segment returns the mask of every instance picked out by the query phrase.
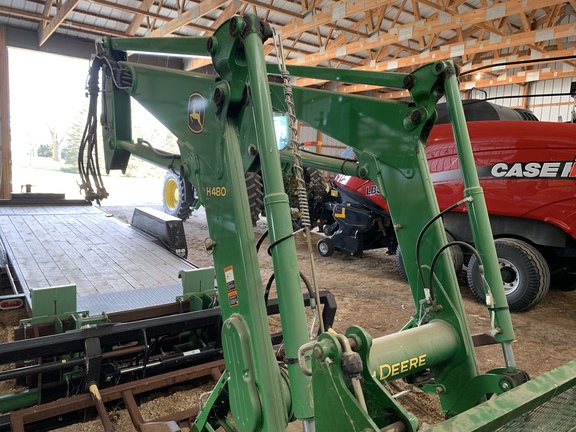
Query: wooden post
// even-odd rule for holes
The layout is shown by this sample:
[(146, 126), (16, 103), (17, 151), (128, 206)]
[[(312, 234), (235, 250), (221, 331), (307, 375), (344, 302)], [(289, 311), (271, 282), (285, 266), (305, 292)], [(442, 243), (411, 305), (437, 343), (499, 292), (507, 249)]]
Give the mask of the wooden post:
[(9, 95), (8, 52), (6, 42), (5, 28), (0, 25), (0, 199), (10, 199), (11, 195), (12, 185), (11, 155), (10, 128)]
[(528, 102), (528, 98), (530, 87), (530, 83), (525, 83), (525, 85), (523, 87), (523, 98), (520, 99), (522, 100), (521, 107), (523, 109), (529, 109)]

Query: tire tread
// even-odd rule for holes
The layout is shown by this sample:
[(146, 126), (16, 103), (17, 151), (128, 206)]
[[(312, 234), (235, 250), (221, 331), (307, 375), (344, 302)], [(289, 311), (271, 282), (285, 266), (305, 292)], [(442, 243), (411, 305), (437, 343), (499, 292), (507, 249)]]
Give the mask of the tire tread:
[[(498, 254), (498, 249), (505, 250), (510, 250), (521, 254), (523, 263), (531, 265), (539, 280), (536, 283), (533, 279), (527, 289), (528, 298), (523, 297), (509, 303), (510, 310), (516, 312), (527, 310), (540, 302), (547, 293), (550, 286), (550, 271), (547, 262), (540, 252), (533, 246), (521, 240), (512, 238), (502, 238), (495, 241)], [(476, 256), (471, 257), (468, 267), (467, 278), (470, 289), (474, 295), (479, 301), (484, 302), (485, 298), (483, 287), (477, 288), (475, 280), (478, 266)]]

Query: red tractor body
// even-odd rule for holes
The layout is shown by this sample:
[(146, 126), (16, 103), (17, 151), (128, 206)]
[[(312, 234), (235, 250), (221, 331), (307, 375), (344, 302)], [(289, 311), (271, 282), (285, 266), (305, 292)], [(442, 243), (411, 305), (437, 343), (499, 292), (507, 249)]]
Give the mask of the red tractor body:
[[(515, 121), (488, 121), (484, 122), (469, 122), (468, 126), (479, 177), (483, 188), (490, 214), (540, 220), (556, 226), (576, 240), (576, 124)], [(448, 123), (434, 126), (427, 144), (426, 152), (441, 211), (462, 198), (464, 186), (462, 180), (451, 128)], [(338, 186), (365, 196), (383, 209), (388, 210), (387, 204), (374, 184), (368, 180), (338, 174), (333, 182)], [(466, 212), (465, 206), (461, 206), (454, 211)]]
[[(565, 289), (576, 288), (576, 124), (513, 120), (495, 120), (491, 121), (469, 121), (468, 127), (480, 182), (485, 195), (497, 249), (502, 251), (501, 266), (512, 310), (527, 309), (541, 299), (551, 284)], [(464, 197), (464, 188), (450, 124), (436, 124), (431, 133), (425, 149), (440, 208), (444, 210)], [(390, 218), (387, 205), (376, 186), (370, 181), (338, 174), (333, 183), (341, 198), (341, 203), (332, 206), (336, 215), (340, 206), (354, 207), (361, 211), (374, 212), (372, 220)], [(443, 217), (449, 237), (472, 244), (473, 240), (465, 215), (466, 207), (461, 206)], [(375, 245), (365, 247), (368, 237), (374, 237), (377, 229), (370, 230), (366, 227), (357, 233), (364, 233), (365, 238), (356, 249), (338, 240), (339, 233), (351, 239), (355, 234), (345, 228), (346, 222), (335, 217), (340, 229), (333, 228), (334, 249), (360, 257), (364, 250), (379, 247)], [(478, 265), (476, 257), (472, 257), (469, 267), (468, 279), (472, 290), (479, 299), (483, 299), (483, 288), (480, 280), (472, 274), (470, 268)], [(536, 270), (521, 268), (526, 254)], [(379, 243), (391, 251), (392, 242), (388, 231), (388, 241)], [(523, 284), (534, 285), (527, 299)]]

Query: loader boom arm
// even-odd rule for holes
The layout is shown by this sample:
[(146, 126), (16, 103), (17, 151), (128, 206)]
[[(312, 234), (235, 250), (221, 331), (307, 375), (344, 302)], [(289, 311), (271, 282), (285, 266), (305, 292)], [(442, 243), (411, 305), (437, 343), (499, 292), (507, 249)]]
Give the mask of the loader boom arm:
[[(372, 84), (410, 90), (412, 102), (392, 101), (308, 88), (293, 88), (296, 118), (355, 149), (358, 163), (337, 161), (319, 155), (303, 156), (303, 163), (372, 180), (387, 200), (402, 251), (417, 314), (402, 332), (374, 339), (359, 327), (350, 327), (345, 336), (324, 333), (310, 342), (301, 292), (300, 278), (288, 198), (284, 190), (281, 161), (274, 132), (273, 111), (287, 111), (283, 86), (268, 83), (268, 73), (278, 69), (265, 63), (262, 42), (272, 35), (269, 27), (252, 14), (228, 20), (209, 39), (168, 38), (106, 39), (95, 57), (103, 71), (103, 129), (106, 169), (125, 169), (131, 154), (176, 171), (193, 183), (206, 210), (210, 236), (205, 245), (213, 253), (223, 325), (222, 338), (227, 370), (208, 406), (201, 414), (194, 430), (215, 427), (230, 407), (236, 426), (243, 431), (283, 431), (292, 415), (319, 431), (346, 430), (377, 430), (402, 423), (404, 430), (417, 430), (417, 422), (384, 388), (381, 382), (411, 376), (423, 390), (438, 394), (445, 414), (450, 417), (477, 405), (488, 395), (501, 393), (521, 383), (510, 346), (514, 337), (482, 192), (479, 186), (458, 89), (456, 70), (450, 61), (434, 62), (409, 74), (335, 70), (323, 68), (292, 67), (291, 72), (300, 76)], [(475, 243), (483, 262), (494, 341), (502, 344), (505, 367), (480, 375), (456, 277), (446, 248), (446, 239), (424, 152), (427, 137), (436, 119), (435, 104), (443, 95), (447, 99), (466, 188), (462, 203), (468, 206)], [(280, 367), (272, 349), (244, 177), (246, 171), (261, 171), (265, 190), (265, 204), (284, 340), (285, 353)], [(131, 137), (129, 107), (131, 97), (138, 101), (177, 137), (181, 154), (161, 154)], [(142, 65), (129, 61), (128, 51), (142, 51), (211, 56), (218, 77)], [(422, 241), (418, 256), (414, 245)]]

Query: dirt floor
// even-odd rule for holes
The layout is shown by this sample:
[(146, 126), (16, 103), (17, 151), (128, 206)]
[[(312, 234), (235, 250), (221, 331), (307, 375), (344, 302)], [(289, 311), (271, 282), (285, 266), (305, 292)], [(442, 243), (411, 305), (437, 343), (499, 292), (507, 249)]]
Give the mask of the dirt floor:
[[(331, 257), (322, 258), (315, 253), (317, 276), (319, 288), (332, 291), (338, 303), (338, 309), (334, 329), (343, 333), (351, 325), (363, 326), (374, 338), (397, 331), (411, 318), (415, 311), (408, 285), (397, 272), (393, 256), (388, 255), (385, 250), (366, 251), (364, 258), (358, 259), (345, 256), (337, 252)], [(576, 292), (551, 291), (538, 306), (527, 312), (512, 314), (516, 337), (513, 347), (518, 367), (535, 377), (576, 358)], [(195, 404), (200, 393), (211, 388), (208, 382), (199, 389), (193, 390), (186, 388), (142, 405), (142, 412), (145, 419), (149, 420), (174, 411), (189, 408)], [(203, 211), (198, 211), (185, 224), (190, 261), (201, 267), (212, 265), (211, 255), (203, 249), (204, 240), (209, 236)], [(466, 286), (464, 273), (460, 276), (461, 290), (472, 333), (490, 332), (490, 325), (486, 309), (474, 299)], [(435, 397), (419, 393), (412, 396), (420, 403), (418, 407), (406, 401), (407, 408), (427, 423), (433, 423), (443, 420)], [(504, 365), (500, 347), (492, 346), (476, 349), (481, 372)], [(118, 408), (112, 415), (117, 431), (126, 432), (134, 430), (125, 411)], [(298, 254), (304, 273), (309, 274), (308, 255), (304, 238), (300, 235), (297, 240)], [(91, 421), (80, 425), (58, 429), (63, 432), (103, 430), (99, 421)], [(106, 211), (127, 222), (131, 218), (132, 207), (103, 207)], [(271, 261), (263, 247), (260, 253), (263, 280), (267, 280), (271, 270)], [(1, 323), (0, 331), (6, 332), (12, 323), (6, 314), (0, 313)], [(266, 229), (265, 219), (261, 219), (255, 230), (257, 239)], [(320, 237), (314, 233), (313, 244)]]

